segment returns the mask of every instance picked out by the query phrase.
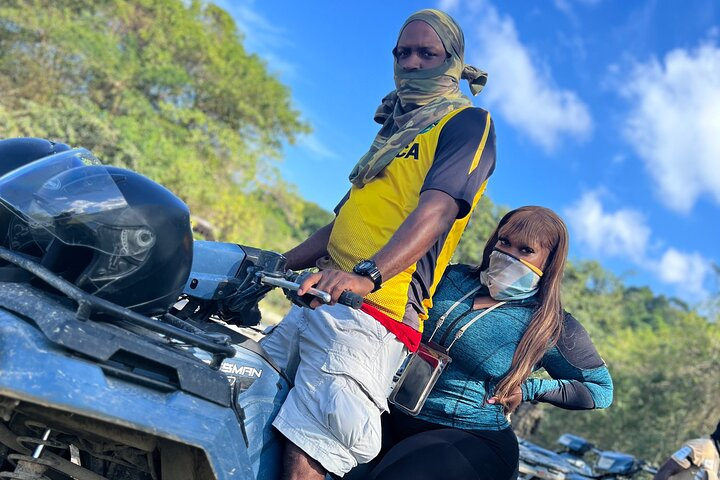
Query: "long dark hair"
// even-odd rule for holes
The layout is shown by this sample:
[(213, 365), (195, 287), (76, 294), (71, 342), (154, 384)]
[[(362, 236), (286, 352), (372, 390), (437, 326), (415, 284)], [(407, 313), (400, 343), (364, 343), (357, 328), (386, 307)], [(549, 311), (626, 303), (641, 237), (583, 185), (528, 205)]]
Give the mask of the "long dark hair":
[(562, 330), (563, 320), (563, 310), (560, 292), (562, 278), (568, 251), (568, 233), (566, 225), (559, 216), (549, 209), (537, 206), (524, 206), (509, 212), (502, 218), (485, 246), (479, 272), (488, 268), (490, 254), (496, 246), (500, 236), (512, 236), (529, 244), (538, 244), (549, 251), (536, 296), (537, 303), (530, 322), (515, 351), (509, 372), (504, 376), (496, 387), (494, 395), (499, 398), (501, 403), (505, 403), (513, 392), (532, 373), (532, 369), (548, 349), (555, 345)]

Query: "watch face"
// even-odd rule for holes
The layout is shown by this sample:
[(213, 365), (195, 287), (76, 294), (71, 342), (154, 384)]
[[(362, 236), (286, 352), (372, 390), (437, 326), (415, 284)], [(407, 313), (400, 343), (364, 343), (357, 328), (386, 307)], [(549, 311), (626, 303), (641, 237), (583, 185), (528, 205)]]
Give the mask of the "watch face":
[(374, 266), (373, 262), (366, 260), (361, 262), (356, 266), (356, 271), (366, 272), (372, 269)]

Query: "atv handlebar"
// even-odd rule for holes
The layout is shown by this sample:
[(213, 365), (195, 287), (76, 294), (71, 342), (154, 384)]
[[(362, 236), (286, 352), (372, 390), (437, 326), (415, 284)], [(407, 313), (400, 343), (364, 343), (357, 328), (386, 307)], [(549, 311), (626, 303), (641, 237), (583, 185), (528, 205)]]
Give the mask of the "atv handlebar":
[[(333, 297), (329, 294), (313, 287), (300, 297), (297, 292), (309, 272), (298, 272), (287, 269), (287, 260), (283, 255), (275, 252), (237, 244), (203, 241), (194, 241), (193, 252), (193, 267), (183, 293), (188, 300), (177, 316), (199, 322), (207, 321), (212, 315), (235, 326), (256, 326), (262, 318), (257, 303), (274, 288), (282, 288), (287, 298), (298, 306), (310, 308), (315, 300), (325, 304), (332, 303)], [(358, 310), (361, 306), (364, 299), (354, 292), (344, 292), (336, 302)]]
[[(300, 284), (284, 278), (280, 278), (268, 275), (263, 272), (259, 272), (258, 277), (261, 284), (280, 287), (295, 292), (300, 288)], [(340, 296), (337, 303), (348, 306), (354, 309), (359, 309), (363, 302), (363, 297), (351, 291), (345, 291)], [(329, 303), (333, 300), (329, 293), (313, 288), (311, 288), (305, 293), (316, 297), (324, 303)], [(299, 275), (293, 277), (297, 279)]]

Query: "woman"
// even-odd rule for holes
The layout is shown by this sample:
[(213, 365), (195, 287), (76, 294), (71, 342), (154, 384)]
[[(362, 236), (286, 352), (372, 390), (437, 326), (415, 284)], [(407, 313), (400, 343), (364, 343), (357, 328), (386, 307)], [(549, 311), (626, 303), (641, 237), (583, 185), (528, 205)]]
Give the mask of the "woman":
[[(517, 477), (518, 445), (507, 416), (522, 401), (542, 401), (567, 409), (607, 408), (612, 400), (612, 382), (608, 371), (586, 332), (574, 317), (563, 311), (560, 295), (561, 281), (568, 249), (568, 233), (563, 221), (549, 209), (528, 205), (512, 211), (503, 217), (485, 247), (481, 266), (453, 265), (446, 272), (434, 296), (423, 338), (447, 347), (461, 328), (486, 309), (496, 307), (470, 326), (448, 351), (452, 361), (441, 375), (417, 417), (407, 416), (395, 408), (386, 427), (386, 433), (392, 447), (367, 477), (372, 479), (411, 478), (415, 480), (444, 478), (503, 480)], [(530, 378), (530, 373), (543, 367), (552, 379)], [(444, 315), (445, 319), (438, 329), (438, 319)]]

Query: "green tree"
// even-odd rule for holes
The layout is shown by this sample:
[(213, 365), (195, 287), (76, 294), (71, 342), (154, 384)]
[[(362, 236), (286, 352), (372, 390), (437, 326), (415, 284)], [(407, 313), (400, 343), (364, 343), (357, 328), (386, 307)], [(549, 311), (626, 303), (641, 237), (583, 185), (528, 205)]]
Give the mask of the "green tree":
[(583, 262), (568, 262), (563, 279), (562, 294), (565, 309), (573, 314), (586, 328), (595, 342), (600, 342), (615, 331), (622, 325), (624, 320), (622, 299), (623, 295), (622, 283), (619, 278), (604, 270), (598, 262), (590, 261)]
[[(0, 7), (0, 127), (3, 137), (34, 136), (56, 139), (90, 149), (106, 163), (132, 168), (167, 186), (187, 202), (193, 212), (218, 227), (218, 237), (260, 245), (285, 245), (300, 234), (304, 204), (297, 194), (275, 175), (273, 160), (280, 158), (282, 141), (293, 142), (297, 134), (309, 130), (291, 104), (290, 91), (269, 72), (263, 60), (243, 49), (243, 38), (229, 14), (210, 2), (175, 0), (7, 0)], [(265, 212), (265, 205), (274, 201), (278, 208)], [(265, 183), (258, 178), (272, 178)]]
[(334, 218), (333, 214), (325, 210), (315, 203), (307, 202), (305, 206), (303, 222), (300, 227), (304, 237), (308, 237), (320, 228), (330, 223)]

